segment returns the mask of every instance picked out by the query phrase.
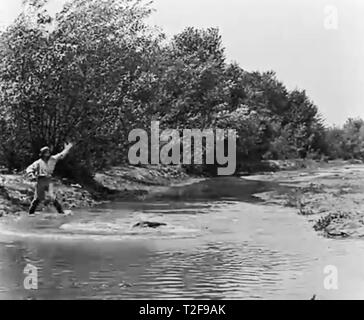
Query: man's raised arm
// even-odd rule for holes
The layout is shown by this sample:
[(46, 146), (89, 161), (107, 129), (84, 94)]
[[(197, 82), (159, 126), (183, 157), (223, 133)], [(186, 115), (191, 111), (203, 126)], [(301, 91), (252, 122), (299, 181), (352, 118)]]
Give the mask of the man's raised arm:
[(72, 148), (73, 146), (73, 144), (71, 143), (65, 143), (64, 148), (64, 150), (60, 153), (53, 156), (54, 159), (58, 161), (59, 160), (64, 159)]

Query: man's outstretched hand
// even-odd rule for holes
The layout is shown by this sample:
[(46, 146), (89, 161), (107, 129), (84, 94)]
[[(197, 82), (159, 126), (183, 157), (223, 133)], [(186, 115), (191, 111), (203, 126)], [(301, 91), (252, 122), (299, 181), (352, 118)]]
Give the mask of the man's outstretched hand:
[(73, 143), (69, 142), (64, 144), (64, 149), (68, 151), (73, 147)]

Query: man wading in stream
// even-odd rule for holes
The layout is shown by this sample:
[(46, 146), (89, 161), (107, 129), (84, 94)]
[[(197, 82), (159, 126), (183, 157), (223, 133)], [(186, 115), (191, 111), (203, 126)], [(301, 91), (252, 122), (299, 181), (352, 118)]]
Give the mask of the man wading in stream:
[(69, 152), (73, 146), (72, 142), (65, 145), (64, 150), (60, 153), (52, 156), (51, 152), (49, 147), (45, 147), (40, 150), (40, 159), (36, 161), (32, 164), (26, 169), (26, 173), (32, 178), (37, 180), (35, 190), (34, 198), (29, 209), (29, 215), (34, 215), (37, 207), (40, 203), (40, 202), (45, 200), (45, 193), (48, 192), (51, 199), (53, 203), (59, 214), (64, 214), (61, 204), (57, 201), (52, 180), (52, 176), (56, 165), (58, 161), (66, 157)]

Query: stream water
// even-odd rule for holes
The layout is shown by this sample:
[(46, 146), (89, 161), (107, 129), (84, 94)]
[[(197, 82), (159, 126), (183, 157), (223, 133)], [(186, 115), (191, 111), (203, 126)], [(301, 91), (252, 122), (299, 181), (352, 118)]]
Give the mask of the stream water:
[[(315, 294), (320, 299), (364, 299), (364, 242), (356, 240), (332, 240), (323, 238), (313, 231), (312, 226), (307, 219), (298, 215), (294, 209), (267, 205), (260, 202), (252, 195), (277, 187), (272, 183), (251, 181), (240, 178), (219, 178), (196, 183), (188, 186), (171, 188), (167, 194), (141, 202), (108, 204), (91, 211), (77, 211), (71, 217), (60, 217), (54, 214), (40, 214), (33, 218), (2, 219), (0, 226), (0, 299), (227, 299), (309, 299)], [(24, 269), (29, 263), (37, 268), (38, 290), (25, 290), (24, 285)], [(325, 290), (326, 266), (336, 266), (338, 273), (338, 290)], [(159, 222), (167, 224), (156, 229), (132, 227), (139, 221)]]

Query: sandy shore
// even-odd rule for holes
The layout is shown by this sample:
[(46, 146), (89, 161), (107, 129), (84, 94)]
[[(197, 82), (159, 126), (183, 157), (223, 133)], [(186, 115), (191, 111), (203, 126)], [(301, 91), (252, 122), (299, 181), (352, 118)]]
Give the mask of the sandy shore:
[(272, 191), (255, 195), (267, 203), (296, 208), (298, 214), (307, 217), (312, 223), (314, 229), (327, 237), (334, 238), (360, 238), (364, 237), (364, 165), (342, 165), (330, 167), (292, 171), (284, 171), (268, 174), (251, 176), (247, 179), (264, 181), (277, 182), (277, 188)]

